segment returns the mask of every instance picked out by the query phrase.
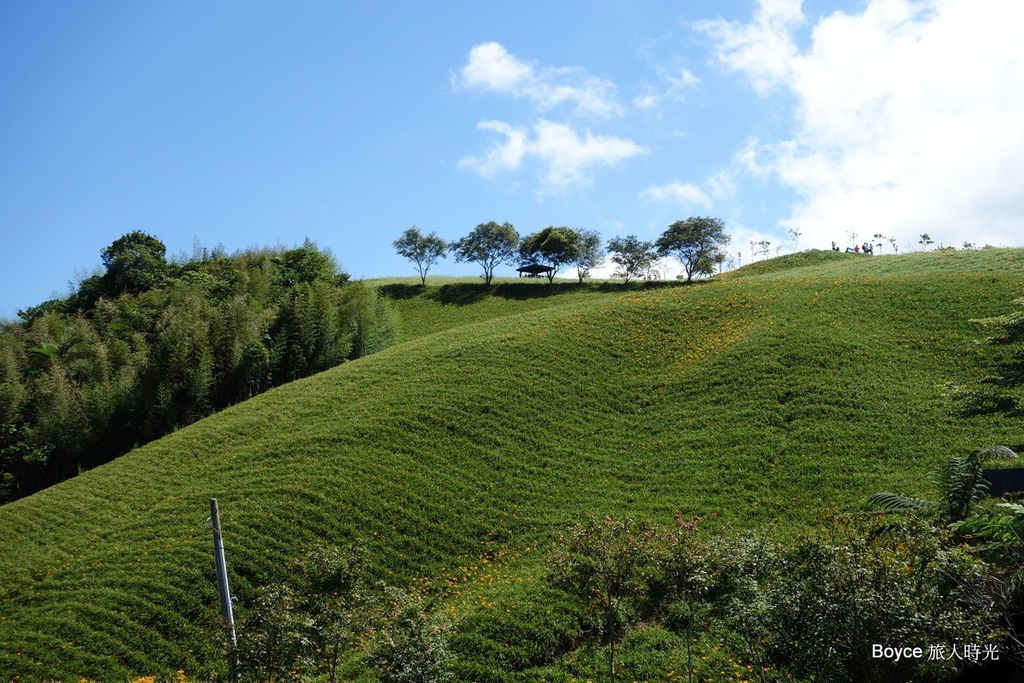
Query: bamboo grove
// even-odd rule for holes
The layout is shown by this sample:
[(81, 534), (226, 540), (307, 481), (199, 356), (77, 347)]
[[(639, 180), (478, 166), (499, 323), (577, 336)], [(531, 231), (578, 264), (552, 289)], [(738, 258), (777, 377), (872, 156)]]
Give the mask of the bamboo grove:
[(19, 312), (20, 321), (0, 322), (0, 503), (17, 499), (119, 456), (130, 449), (268, 389), (386, 347), (394, 336), (398, 315), (371, 290), (340, 272), (333, 256), (307, 240), (300, 248), (252, 248), (229, 255), (222, 249), (195, 248), (192, 256), (166, 260), (164, 244), (143, 232), (128, 233), (101, 252), (105, 271), (82, 280), (70, 295)]

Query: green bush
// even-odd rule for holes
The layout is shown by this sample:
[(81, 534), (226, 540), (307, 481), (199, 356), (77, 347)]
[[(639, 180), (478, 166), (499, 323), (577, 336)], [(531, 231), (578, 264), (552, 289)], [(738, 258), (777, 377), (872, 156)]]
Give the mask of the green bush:
[[(830, 519), (818, 534), (805, 536), (782, 552), (763, 585), (767, 606), (766, 620), (770, 633), (767, 644), (770, 658), (797, 676), (835, 682), (937, 680), (955, 675), (962, 664), (958, 659), (929, 659), (929, 647), (993, 643), (1001, 637), (993, 604), (992, 584), (986, 575), (986, 565), (961, 547), (952, 546), (947, 530), (908, 520), (886, 534), (875, 534), (846, 518)], [(895, 660), (872, 656), (874, 644), (895, 647), (922, 647), (926, 657)]]
[(369, 646), (366, 659), (368, 665), (379, 671), (381, 681), (388, 683), (441, 683), (452, 679), (453, 654), (448, 643), (453, 624), (438, 613), (430, 614), (420, 596), (399, 589), (388, 587), (378, 607), (377, 626)]

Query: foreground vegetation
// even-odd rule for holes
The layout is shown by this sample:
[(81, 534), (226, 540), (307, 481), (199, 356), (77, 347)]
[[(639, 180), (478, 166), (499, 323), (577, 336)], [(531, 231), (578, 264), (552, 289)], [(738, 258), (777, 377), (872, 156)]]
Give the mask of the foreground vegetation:
[[(258, 611), (260, 591), (277, 584), (301, 590), (296, 561), (317, 550), (363, 542), (363, 582), (373, 590), (382, 582), (424, 600), (422, 614), (451, 621), (451, 669), (458, 680), (583, 680), (607, 676), (608, 644), (588, 607), (545, 578), (564, 533), (591, 514), (661, 526), (675, 514), (701, 517), (701, 535), (730, 537), (735, 529), (797, 548), (826, 510), (863, 511), (865, 498), (882, 490), (934, 498), (940, 493), (927, 475), (950, 457), (998, 442), (1020, 450), (1020, 419), (1001, 411), (976, 411), (967, 418), (948, 388), (970, 386), (988, 372), (981, 330), (970, 319), (1006, 314), (1022, 291), (1020, 250), (985, 250), (937, 267), (941, 254), (867, 258), (785, 264), (688, 287), (607, 291), (595, 286), (528, 311), (539, 299), (506, 297), (482, 290), (464, 301), (430, 285), (393, 298), (414, 329), (400, 345), (257, 396), (80, 476), (0, 509), (0, 667), (18, 680), (111, 679), (181, 670), (201, 680), (224, 672), (208, 536), (203, 524), (208, 497), (219, 498), (233, 586), (243, 615)], [(757, 656), (722, 630), (707, 630), (677, 611), (676, 618), (618, 632), (617, 670), (623, 679), (752, 679)], [(376, 674), (359, 662), (365, 648), (341, 663), (343, 676), (370, 680)], [(475, 305), (502, 315), (464, 325)]]

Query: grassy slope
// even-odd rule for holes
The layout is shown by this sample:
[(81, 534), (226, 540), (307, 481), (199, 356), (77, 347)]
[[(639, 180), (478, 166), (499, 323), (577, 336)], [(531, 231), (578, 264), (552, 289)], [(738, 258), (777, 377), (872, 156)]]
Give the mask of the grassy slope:
[(495, 278), (491, 287), (484, 286), (479, 278), (432, 277), (428, 278), (428, 288), (421, 287), (419, 278), (393, 278), (365, 281), (369, 286), (373, 287), (389, 298), (401, 316), (400, 342), (437, 332), (453, 329), (464, 325), (509, 315), (605, 298), (610, 294), (681, 286), (679, 281), (653, 281), (624, 284), (617, 281), (588, 281), (582, 285), (574, 281), (557, 280), (552, 283), (543, 278)]
[[(322, 538), (335, 543), (367, 538), (376, 573), (394, 582), (457, 585), (449, 604), (461, 614), (482, 610), (480, 595), (497, 602), (516, 578), (532, 578), (555, 531), (588, 510), (666, 520), (671, 512), (719, 514), (719, 524), (786, 529), (809, 522), (823, 503), (855, 507), (871, 492), (887, 489), (926, 494), (926, 473), (945, 457), (990, 443), (1020, 444), (1020, 424), (997, 416), (962, 419), (954, 413), (940, 385), (979, 377), (978, 331), (967, 319), (1004, 312), (1010, 299), (1024, 294), (1020, 276), (1024, 251), (994, 251), (816, 262), (808, 255), (785, 271), (754, 263), (746, 272), (699, 286), (613, 294), (596, 291), (551, 299), (482, 296), (470, 305), (417, 295), (400, 303), (410, 325), (403, 345), (252, 399), (54, 488), (0, 509), (0, 671), (23, 679), (114, 677), (182, 668), (200, 674), (217, 653), (202, 633), (216, 612), (206, 519), (208, 497), (219, 497), (236, 595), (246, 598), (253, 584), (281, 577), (286, 561)], [(483, 549), (508, 553), (501, 568), (485, 568), (479, 557)], [(479, 319), (531, 306), (537, 309), (450, 328), (475, 316)]]

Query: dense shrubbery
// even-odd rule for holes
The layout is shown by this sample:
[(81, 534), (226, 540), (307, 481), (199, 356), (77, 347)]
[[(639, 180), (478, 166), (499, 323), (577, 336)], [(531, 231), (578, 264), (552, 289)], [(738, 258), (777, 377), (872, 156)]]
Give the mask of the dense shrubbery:
[(366, 582), (363, 548), (356, 543), (346, 548), (321, 546), (290, 562), (293, 582), (267, 585), (241, 604), (236, 655), (240, 678), (257, 683), (277, 683), (287, 681), (338, 680), (339, 674), (357, 673), (368, 667), (382, 681), (394, 683), (440, 683), (452, 678), (453, 654), (448, 643), (453, 624), (444, 614), (431, 610), (421, 595), (382, 584), (372, 588)]
[[(595, 633), (595, 645), (600, 644), (608, 679), (639, 680), (676, 660), (676, 671), (688, 680), (706, 680), (722, 663), (694, 653), (698, 643), (715, 643), (756, 680), (878, 681), (942, 680), (953, 676), (971, 660), (997, 659), (1008, 635), (1000, 601), (1002, 566), (981, 560), (971, 549), (954, 543), (951, 531), (909, 518), (883, 528), (875, 521), (830, 515), (820, 529), (784, 543), (743, 535), (701, 540), (694, 522), (679, 522), (676, 529), (664, 530), (630, 520), (589, 518), (565, 531), (558, 549), (551, 554), (552, 583), (578, 596), (584, 609), (600, 612), (604, 626)], [(637, 657), (635, 633), (656, 627), (665, 630), (664, 654), (651, 666), (628, 664)], [(599, 657), (578, 657), (570, 664), (580, 676), (600, 676)], [(875, 647), (922, 648), (920, 656), (897, 658), (876, 656)], [(962, 655), (952, 657), (954, 645)]]
[(231, 255), (201, 249), (190, 259), (166, 262), (162, 243), (141, 232), (124, 236), (102, 252), (107, 272), (85, 279), (67, 299), (49, 301), (21, 313), (21, 321), (0, 328), (0, 502), (12, 500), (110, 460), (141, 444), (284, 382), (306, 376), (388, 346), (396, 328), (395, 315), (375, 293), (340, 273), (332, 256), (308, 241), (299, 248), (251, 249)]

